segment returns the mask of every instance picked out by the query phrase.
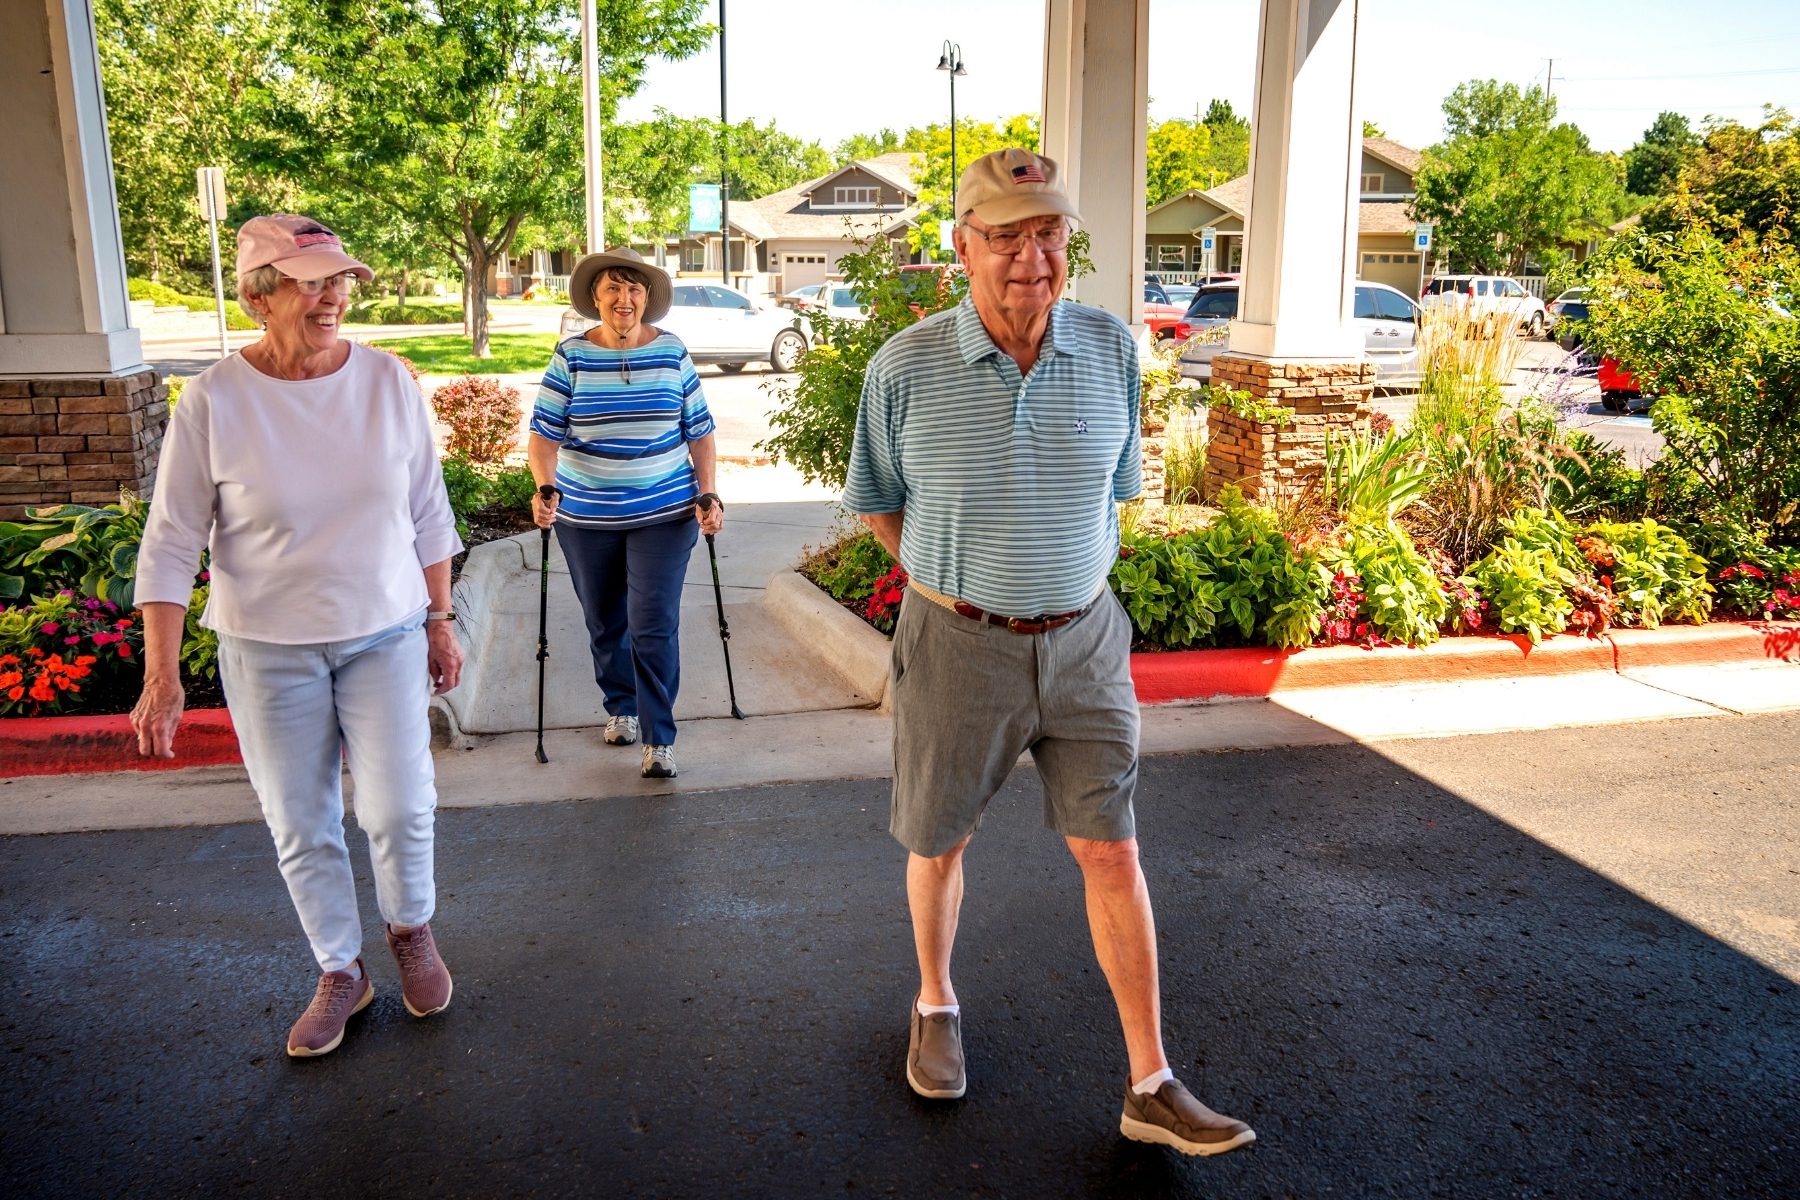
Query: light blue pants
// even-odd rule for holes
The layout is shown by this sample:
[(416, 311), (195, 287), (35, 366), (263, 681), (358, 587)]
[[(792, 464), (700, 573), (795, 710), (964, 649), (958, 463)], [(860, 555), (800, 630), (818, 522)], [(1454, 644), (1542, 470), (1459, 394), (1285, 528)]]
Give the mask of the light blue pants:
[(399, 926), (428, 922), (434, 912), (433, 833), (436, 800), (428, 716), (430, 694), (423, 612), (378, 634), (347, 642), (288, 645), (224, 636), (218, 640), (221, 678), (241, 751), (277, 851), (279, 866), (321, 971), (347, 968), (362, 952), (362, 928), (345, 834), (341, 768), (346, 757), (355, 785), (355, 816), (369, 839), (377, 902), (384, 920)]

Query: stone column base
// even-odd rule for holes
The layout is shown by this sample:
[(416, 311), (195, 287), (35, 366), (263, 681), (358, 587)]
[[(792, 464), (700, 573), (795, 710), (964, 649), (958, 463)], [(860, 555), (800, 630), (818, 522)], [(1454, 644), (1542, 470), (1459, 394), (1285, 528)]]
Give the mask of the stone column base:
[(1204, 489), (1209, 497), (1228, 484), (1236, 484), (1249, 499), (1298, 494), (1323, 476), (1326, 433), (1341, 437), (1368, 428), (1376, 365), (1365, 361), (1335, 362), (1269, 359), (1221, 353), (1212, 360), (1212, 383), (1281, 404), (1291, 412), (1290, 424), (1251, 421), (1218, 407), (1209, 409), (1209, 440)]
[(0, 379), (0, 520), (22, 520), (27, 508), (64, 503), (103, 505), (117, 501), (121, 487), (148, 498), (154, 486), (156, 465), (168, 417), (167, 390), (156, 371), (146, 370), (123, 376)]

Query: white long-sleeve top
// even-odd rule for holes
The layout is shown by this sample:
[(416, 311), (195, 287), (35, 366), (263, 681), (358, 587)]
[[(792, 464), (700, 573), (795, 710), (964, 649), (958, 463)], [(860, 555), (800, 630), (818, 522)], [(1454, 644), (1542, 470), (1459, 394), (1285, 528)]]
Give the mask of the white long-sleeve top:
[(417, 612), (429, 602), (422, 569), (461, 551), (420, 391), (394, 357), (354, 343), (344, 367), (326, 377), (295, 381), (270, 378), (234, 353), (189, 381), (169, 422), (138, 559), (136, 602), (189, 603), (202, 547), (210, 547), (210, 593), (202, 622), (222, 634), (287, 645), (344, 641), (380, 632)]

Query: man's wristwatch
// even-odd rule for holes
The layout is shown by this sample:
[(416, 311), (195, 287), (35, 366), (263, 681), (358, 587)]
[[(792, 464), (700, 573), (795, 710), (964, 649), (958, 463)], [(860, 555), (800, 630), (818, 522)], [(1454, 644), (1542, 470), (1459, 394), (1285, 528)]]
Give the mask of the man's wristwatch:
[(456, 614), (454, 610), (434, 611), (427, 610), (426, 621), (437, 621), (454, 622), (456, 619)]

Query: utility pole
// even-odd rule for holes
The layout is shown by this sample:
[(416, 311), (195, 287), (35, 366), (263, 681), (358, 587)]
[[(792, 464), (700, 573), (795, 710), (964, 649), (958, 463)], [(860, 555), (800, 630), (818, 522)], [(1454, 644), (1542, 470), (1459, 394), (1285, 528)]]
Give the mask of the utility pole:
[(719, 0), (719, 33), (721, 140), (721, 177), (720, 186), (721, 216), (720, 225), (722, 249), (721, 273), (724, 286), (731, 288), (729, 213), (729, 128), (727, 115), (726, 0)]
[(586, 252), (599, 252), (603, 247), (604, 232), (601, 166), (601, 110), (598, 81), (597, 52), (596, 0), (582, 0), (582, 74), (586, 179)]

